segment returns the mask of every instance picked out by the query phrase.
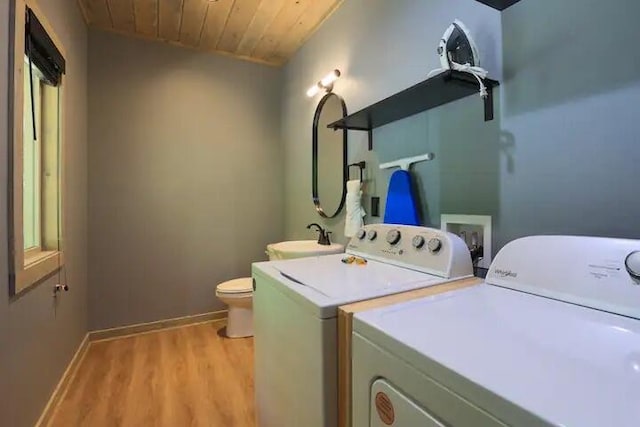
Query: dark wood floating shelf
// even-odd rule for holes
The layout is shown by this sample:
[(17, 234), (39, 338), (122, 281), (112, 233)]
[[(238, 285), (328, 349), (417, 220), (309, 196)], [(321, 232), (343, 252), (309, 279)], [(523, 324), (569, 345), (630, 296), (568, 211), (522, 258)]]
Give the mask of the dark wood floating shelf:
[[(329, 128), (369, 131), (369, 150), (373, 149), (371, 131), (376, 128), (413, 115), (475, 94), (480, 102), (479, 85), (475, 77), (467, 73), (455, 71), (448, 71), (437, 75), (341, 119), (328, 125)], [(493, 120), (493, 88), (499, 84), (496, 80), (484, 79), (488, 93), (488, 97), (484, 99), (484, 112), (486, 121)]]
[(493, 8), (501, 11), (507, 8), (520, 1), (521, 0), (476, 0), (478, 1), (489, 6)]

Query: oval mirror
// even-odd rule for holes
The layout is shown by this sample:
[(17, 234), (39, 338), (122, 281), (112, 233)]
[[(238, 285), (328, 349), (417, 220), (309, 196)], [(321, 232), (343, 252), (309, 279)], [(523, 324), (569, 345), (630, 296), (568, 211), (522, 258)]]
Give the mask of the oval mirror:
[(325, 218), (334, 218), (340, 213), (344, 205), (346, 194), (346, 182), (348, 174), (347, 161), (347, 130), (334, 130), (327, 127), (327, 125), (346, 116), (347, 111), (345, 102), (341, 97), (333, 93), (328, 93), (320, 101), (316, 109), (313, 122), (312, 141), (312, 195), (314, 204), (319, 215)]

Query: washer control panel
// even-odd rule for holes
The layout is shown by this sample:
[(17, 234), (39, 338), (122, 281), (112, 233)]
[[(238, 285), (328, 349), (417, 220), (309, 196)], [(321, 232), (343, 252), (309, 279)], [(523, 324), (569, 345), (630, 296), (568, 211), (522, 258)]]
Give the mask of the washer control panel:
[(471, 276), (473, 272), (470, 254), (466, 244), (456, 235), (436, 229), (424, 227), (388, 224), (369, 224), (360, 229), (349, 243), (346, 250), (349, 254), (429, 273), (445, 278)]
[(640, 319), (640, 240), (581, 236), (528, 236), (511, 241), (502, 248), (494, 258), (485, 280), (489, 284), (496, 285), (600, 310)]

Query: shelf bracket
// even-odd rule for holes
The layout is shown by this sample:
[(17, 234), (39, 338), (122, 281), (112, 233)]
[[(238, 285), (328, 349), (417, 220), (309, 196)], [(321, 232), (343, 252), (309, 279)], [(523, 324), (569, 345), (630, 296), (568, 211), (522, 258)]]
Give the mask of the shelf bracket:
[(374, 130), (370, 129), (368, 131), (368, 151), (372, 151), (373, 149), (373, 131)]
[(490, 121), (494, 119), (494, 112), (493, 91), (493, 87), (488, 84), (487, 91), (487, 96), (484, 100), (484, 121)]

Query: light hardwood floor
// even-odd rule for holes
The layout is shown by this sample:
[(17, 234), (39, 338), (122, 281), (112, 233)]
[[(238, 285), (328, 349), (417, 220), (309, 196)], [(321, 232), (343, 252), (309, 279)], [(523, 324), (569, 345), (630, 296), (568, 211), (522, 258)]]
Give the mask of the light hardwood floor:
[(154, 426), (180, 427), (184, 426), (231, 427), (254, 427), (253, 339), (228, 339), (223, 336), (224, 322), (217, 321), (92, 343), (65, 395), (56, 409), (48, 427), (70, 427), (79, 426), (98, 427), (133, 426), (137, 427)]

